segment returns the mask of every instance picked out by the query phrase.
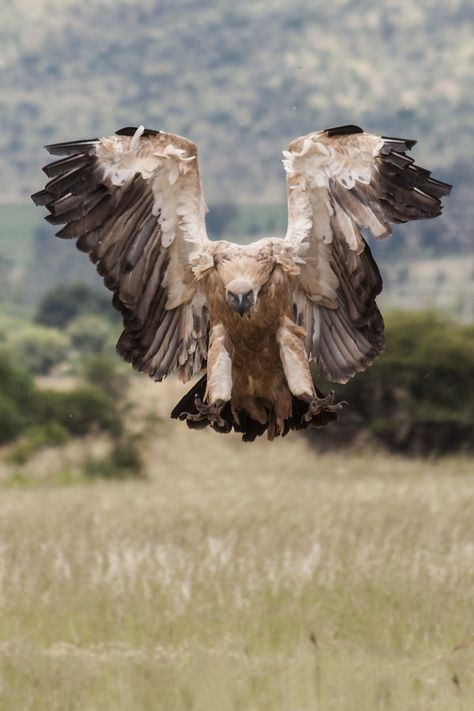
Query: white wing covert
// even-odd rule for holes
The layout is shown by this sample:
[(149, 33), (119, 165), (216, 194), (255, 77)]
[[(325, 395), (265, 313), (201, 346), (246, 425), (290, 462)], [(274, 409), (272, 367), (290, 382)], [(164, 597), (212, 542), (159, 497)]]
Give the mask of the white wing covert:
[(122, 313), (124, 330), (117, 344), (117, 351), (137, 369), (144, 371), (158, 381), (176, 369), (184, 381), (201, 370), (207, 355), (208, 321), (205, 293), (192, 272), (193, 258), (206, 250), (209, 243), (205, 227), (206, 208), (203, 197), (195, 144), (185, 138), (140, 127), (122, 129), (110, 137), (46, 146), (50, 154), (65, 157), (42, 168), (50, 180), (42, 191), (32, 196), (36, 204), (46, 206), (51, 214), (45, 218), (54, 225), (65, 224), (56, 235), (63, 238), (77, 238), (77, 247), (88, 254), (108, 288), (114, 292), (113, 303)]
[(419, 168), (406, 153), (416, 142), (410, 140), (373, 136), (354, 126), (344, 126), (306, 135), (293, 141), (284, 153), (284, 164), (287, 175), (289, 220), (286, 239), (291, 243), (301, 268), (296, 280), (294, 299), (295, 319), (306, 331), (306, 348), (309, 359), (314, 360), (324, 375), (333, 382), (345, 382), (356, 373), (366, 369), (384, 348), (383, 321), (374, 299), (383, 287), (380, 273), (360, 230), (367, 229), (377, 240), (391, 234), (390, 223), (433, 217), (441, 213), (440, 198), (449, 193), (451, 186), (433, 179), (429, 171)]

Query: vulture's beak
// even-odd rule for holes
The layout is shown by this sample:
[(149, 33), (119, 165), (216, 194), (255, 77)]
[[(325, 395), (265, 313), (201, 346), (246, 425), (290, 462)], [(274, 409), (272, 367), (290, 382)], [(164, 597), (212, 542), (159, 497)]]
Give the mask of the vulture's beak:
[(227, 301), (232, 310), (233, 310), (240, 314), (241, 317), (248, 313), (254, 305), (254, 294), (252, 290), (245, 293), (236, 293), (235, 295), (232, 291), (227, 291)]

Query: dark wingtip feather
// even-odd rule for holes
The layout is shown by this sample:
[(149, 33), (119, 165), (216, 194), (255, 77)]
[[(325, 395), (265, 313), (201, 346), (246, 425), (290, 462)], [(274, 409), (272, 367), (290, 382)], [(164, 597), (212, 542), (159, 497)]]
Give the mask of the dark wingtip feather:
[(441, 197), (446, 196), (450, 194), (453, 187), (452, 185), (432, 178), (433, 177), (428, 177), (426, 181), (427, 186), (429, 186), (430, 192), (433, 192), (437, 197)]
[(58, 155), (71, 156), (80, 153), (89, 155), (93, 153), (99, 140), (97, 137), (92, 139), (87, 139), (79, 141), (67, 142), (46, 145), (44, 148), (52, 155)]
[(335, 127), (326, 129), (325, 132), (328, 137), (334, 137), (339, 136), (356, 134), (363, 133), (363, 129), (356, 125), (345, 125), (343, 126)]
[(58, 161), (55, 161), (43, 167), (42, 170), (49, 178), (54, 178), (88, 164), (94, 159), (89, 156), (77, 153), (66, 157)]
[[(125, 127), (115, 131), (116, 135), (123, 136), (128, 136), (132, 137), (135, 133), (137, 131), (137, 127)], [(160, 130), (147, 129), (146, 127), (141, 135), (145, 137), (151, 136), (155, 136), (160, 134)]]
[(45, 216), (45, 220), (50, 224), (55, 226), (65, 224), (66, 220), (63, 216), (54, 214), (54, 206), (48, 206), (48, 208), (52, 211), (50, 215)]
[(381, 137), (385, 142), (386, 146), (390, 148), (390, 150), (410, 150), (417, 144), (417, 140), (413, 139), (400, 138), (396, 137), (382, 136)]
[(31, 195), (31, 198), (35, 204), (35, 205), (40, 206), (44, 206), (54, 201), (54, 195), (46, 190), (41, 190)]

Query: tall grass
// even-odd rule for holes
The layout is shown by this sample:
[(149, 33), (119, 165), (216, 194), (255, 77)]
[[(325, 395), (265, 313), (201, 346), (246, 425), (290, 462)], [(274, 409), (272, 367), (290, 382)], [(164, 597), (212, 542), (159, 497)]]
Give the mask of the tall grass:
[(376, 709), (447, 711), (474, 709), (474, 473), (471, 460), (458, 458), (435, 462), (412, 461), (380, 455), (318, 454), (296, 436), (279, 443), (244, 446), (236, 438), (187, 431), (181, 423), (161, 424), (144, 449), (149, 480), (69, 486), (3, 487), (0, 526), (0, 708), (28, 710), (199, 711), (362, 711)]

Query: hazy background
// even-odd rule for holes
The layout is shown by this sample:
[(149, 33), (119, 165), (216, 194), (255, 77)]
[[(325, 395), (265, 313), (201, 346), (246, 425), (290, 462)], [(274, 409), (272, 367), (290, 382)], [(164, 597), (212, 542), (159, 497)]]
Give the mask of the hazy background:
[[(51, 234), (27, 199), (42, 183), (40, 168), (47, 160), (43, 144), (76, 138), (106, 135), (123, 126), (143, 124), (188, 136), (198, 144), (212, 233), (243, 238), (263, 233), (283, 234), (286, 226), (285, 187), (280, 153), (292, 138), (310, 131), (344, 123), (356, 123), (373, 132), (420, 139), (414, 155), (440, 178), (456, 185), (442, 219), (411, 225), (377, 248), (377, 258), (381, 259), (389, 302), (406, 307), (437, 305), (458, 313), (466, 320), (473, 320), (473, 289), (472, 190), (474, 170), (471, 158), (474, 134), (473, 26), (474, 9), (468, 0), (410, 2), (401, 0), (385, 2), (337, 0), (331, 3), (254, 0), (239, 2), (127, 2), (119, 0), (84, 3), (73, 0), (6, 0), (0, 10), (1, 70), (2, 91), (0, 157), (5, 168), (0, 175), (0, 225), (7, 234), (1, 245), (2, 256), (19, 262), (30, 257), (33, 237), (39, 242)], [(48, 253), (48, 288), (52, 280), (85, 278), (87, 265), (73, 258), (69, 245), (55, 244), (53, 265)], [(43, 275), (37, 270), (34, 281), (36, 292), (43, 290)], [(60, 260), (60, 276), (50, 273)], [(26, 204), (19, 214), (11, 207)]]
[[(474, 708), (474, 523), (474, 271), (473, 214), (474, 6), (467, 0), (284, 2), (269, 0), (232, 2), (92, 0), (4, 0), (0, 10), (0, 465), (0, 707), (8, 709), (209, 711), (446, 710)], [(397, 227), (392, 238), (372, 246), (385, 281), (381, 304), (387, 324), (387, 351), (370, 370), (336, 391), (348, 404), (335, 428), (244, 446), (237, 437), (190, 431), (167, 416), (185, 388), (174, 379), (157, 385), (134, 373), (113, 354), (121, 323), (89, 261), (67, 240), (58, 240), (28, 197), (44, 185), (45, 143), (108, 135), (118, 128), (140, 124), (185, 135), (198, 143), (211, 237), (247, 241), (286, 230), (286, 196), (281, 151), (298, 134), (351, 122), (375, 133), (419, 139), (413, 155), (438, 178), (455, 185), (441, 218)]]

